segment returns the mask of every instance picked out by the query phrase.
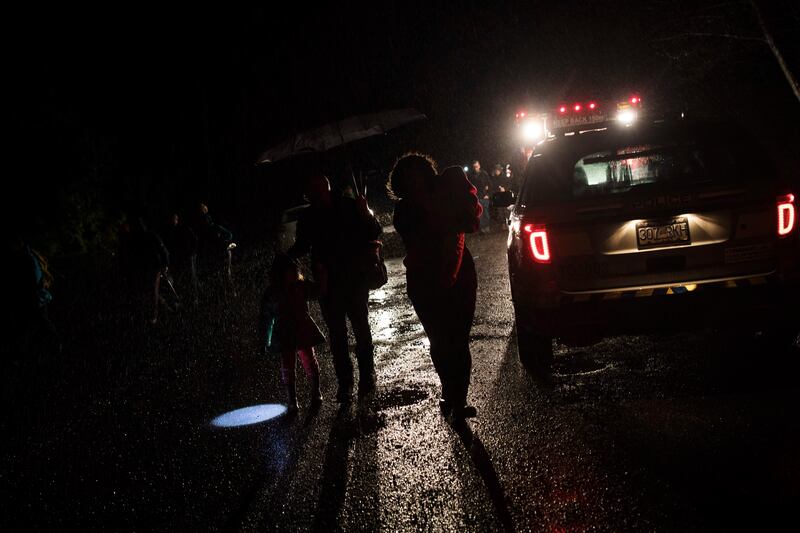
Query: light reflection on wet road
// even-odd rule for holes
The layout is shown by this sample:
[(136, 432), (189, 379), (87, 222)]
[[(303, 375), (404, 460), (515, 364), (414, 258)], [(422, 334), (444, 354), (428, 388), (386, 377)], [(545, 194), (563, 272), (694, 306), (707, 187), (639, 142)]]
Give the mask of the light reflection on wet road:
[(191, 383), (179, 382), (160, 397), (131, 399), (126, 406), (112, 405), (35, 444), (28, 454), (37, 471), (25, 495), (32, 513), (47, 501), (47, 524), (105, 525), (112, 529), (231, 530), (550, 531), (764, 529), (793, 518), (800, 493), (800, 420), (797, 416), (800, 353), (769, 353), (741, 335), (713, 333), (623, 337), (580, 349), (557, 345), (554, 377), (548, 384), (532, 380), (518, 363), (504, 254), (505, 237), (500, 233), (470, 237), (479, 277), (479, 299), (472, 334), (473, 373), (470, 399), (480, 416), (460, 430), (447, 425), (437, 410), (438, 381), (429, 358), (427, 339), (406, 297), (404, 271), (400, 260), (388, 261), (390, 284), (372, 294), (370, 303), (379, 385), (373, 398), (340, 408), (333, 400), (336, 388), (329, 352), (319, 349), (325, 401), (318, 412), (309, 411), (307, 383), (299, 378), (300, 414), (237, 427), (219, 429), (208, 424), (215, 416), (241, 408), (283, 402), (276, 357), (256, 355), (240, 316), (233, 316), (225, 335), (202, 337), (216, 372), (207, 377), (193, 375)]
[[(711, 333), (662, 337), (623, 337), (586, 348), (557, 347), (556, 374), (548, 386), (531, 380), (517, 362), (501, 234), (475, 237), (470, 243), (478, 258), (480, 293), (472, 344), (474, 364), (471, 397), (480, 414), (468, 429), (457, 431), (445, 423), (437, 409), (438, 382), (427, 354), (427, 340), (406, 298), (404, 272), (399, 260), (389, 261), (390, 284), (373, 294), (370, 302), (380, 386), (376, 399), (339, 412), (329, 404), (311, 426), (327, 428), (327, 442), (315, 443), (301, 455), (289, 491), (283, 485), (262, 492), (250, 505), (260, 520), (244, 520), (244, 530), (272, 528), (423, 530), (504, 530), (567, 531), (637, 529), (699, 529), (759, 521), (763, 512), (777, 518), (798, 491), (798, 422), (786, 422), (783, 411), (788, 401), (796, 405), (797, 384), (760, 373), (754, 383), (746, 374), (752, 366), (751, 353), (731, 353), (732, 343)], [(723, 510), (746, 503), (757, 510), (737, 519)], [(780, 458), (771, 457), (773, 446), (763, 439), (772, 434)], [(280, 514), (269, 512), (276, 499), (284, 501)], [(745, 469), (745, 479), (733, 473)]]

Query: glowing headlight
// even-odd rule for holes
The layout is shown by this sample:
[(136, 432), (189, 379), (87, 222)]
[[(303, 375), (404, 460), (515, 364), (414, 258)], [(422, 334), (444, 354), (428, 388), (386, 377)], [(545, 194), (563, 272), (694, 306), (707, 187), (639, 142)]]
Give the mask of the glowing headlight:
[(617, 121), (626, 126), (630, 126), (636, 120), (637, 116), (636, 110), (629, 109), (625, 109), (618, 112), (616, 117)]
[(536, 141), (542, 138), (542, 128), (540, 124), (536, 122), (530, 121), (522, 125), (522, 134), (525, 139), (529, 141)]

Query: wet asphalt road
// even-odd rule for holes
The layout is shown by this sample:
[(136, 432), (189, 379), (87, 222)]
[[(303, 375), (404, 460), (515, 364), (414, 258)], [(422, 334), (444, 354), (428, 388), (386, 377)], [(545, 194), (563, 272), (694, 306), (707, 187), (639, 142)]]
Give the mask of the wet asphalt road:
[[(427, 340), (406, 297), (404, 271), (400, 260), (389, 260), (390, 284), (371, 295), (371, 311), (379, 384), (375, 398), (341, 407), (333, 401), (335, 386), (329, 353), (319, 350), (326, 401), (316, 414), (301, 407), (300, 415), (237, 428), (214, 428), (208, 423), (214, 416), (243, 406), (282, 401), (275, 358), (236, 356), (253, 348), (243, 341), (219, 348), (233, 352), (227, 367), (210, 382), (182, 384), (179, 392), (157, 399), (72, 427), (71, 434), (83, 436), (70, 446), (53, 437), (69, 460), (51, 459), (53, 486), (35, 490), (46, 502), (40, 512), (53, 514), (46, 524), (81, 524), (93, 529), (262, 531), (267, 530), (512, 531), (574, 531), (758, 529), (796, 520), (800, 489), (800, 425), (797, 376), (800, 369), (800, 352), (767, 353), (744, 336), (721, 332), (616, 338), (585, 349), (557, 346), (555, 375), (550, 384), (529, 377), (518, 362), (504, 253), (505, 235), (498, 233), (469, 238), (479, 275), (479, 302), (472, 334), (473, 373), (470, 400), (480, 415), (465, 428), (454, 429), (438, 414), (438, 381), (427, 353)], [(308, 404), (306, 382), (299, 374), (300, 406)], [(245, 339), (244, 331), (231, 329), (230, 339)], [(194, 387), (208, 392), (198, 397), (186, 391)]]
[[(270, 422), (263, 426), (226, 430), (224, 438), (260, 440), (263, 460), (252, 486), (226, 525), (246, 531), (270, 529), (583, 531), (588, 530), (701, 530), (767, 526), (795, 520), (800, 494), (800, 423), (798, 419), (798, 353), (759, 353), (760, 345), (717, 332), (659, 337), (624, 337), (581, 349), (558, 348), (555, 379), (548, 386), (529, 378), (518, 363), (505, 265), (503, 234), (475, 236), (470, 242), (479, 270), (479, 303), (472, 336), (473, 374), (470, 398), (480, 414), (466, 429), (453, 430), (437, 411), (437, 379), (427, 354), (427, 341), (406, 298), (402, 263), (390, 262), (390, 285), (372, 295), (371, 308), (380, 386), (375, 400), (343, 409), (328, 402), (316, 416), (303, 413), (295, 420)], [(334, 390), (327, 354), (322, 353), (330, 398)]]

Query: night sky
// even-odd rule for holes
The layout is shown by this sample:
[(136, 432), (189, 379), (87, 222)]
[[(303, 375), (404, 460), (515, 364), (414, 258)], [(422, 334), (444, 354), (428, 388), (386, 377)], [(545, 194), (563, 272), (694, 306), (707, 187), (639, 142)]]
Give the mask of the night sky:
[[(685, 106), (704, 114), (730, 114), (745, 124), (770, 124), (780, 138), (797, 134), (800, 106), (766, 45), (751, 39), (760, 36), (755, 16), (747, 3), (640, 1), (611, 2), (380, 2), (368, 8), (336, 2), (317, 7), (300, 3), (256, 7), (178, 8), (132, 4), (127, 8), (33, 8), (10, 17), (20, 30), (11, 57), (12, 114), (15, 204), (47, 226), (63, 215), (63, 198), (72, 194), (88, 197), (116, 215), (135, 206), (155, 212), (206, 197), (230, 211), (255, 190), (253, 183), (271, 172), (252, 165), (261, 150), (298, 131), (351, 115), (399, 107), (415, 107), (429, 116), (428, 122), (404, 128), (379, 148), (386, 156), (369, 163), (380, 167), (386, 158), (411, 147), (428, 151), (446, 163), (460, 163), (476, 157), (489, 163), (509, 159), (512, 150), (513, 114), (521, 106), (553, 106), (563, 100), (618, 97), (637, 91), (650, 101)], [(790, 64), (799, 72), (800, 8), (793, 2), (763, 3), (772, 29)], [(699, 35), (726, 34), (737, 38)]]

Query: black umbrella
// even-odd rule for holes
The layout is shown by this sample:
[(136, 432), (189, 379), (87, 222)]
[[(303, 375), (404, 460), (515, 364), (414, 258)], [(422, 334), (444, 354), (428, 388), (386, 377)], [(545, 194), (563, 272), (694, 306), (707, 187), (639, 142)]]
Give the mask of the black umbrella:
[[(371, 137), (384, 134), (395, 128), (427, 118), (425, 115), (414, 109), (406, 108), (354, 116), (327, 124), (295, 135), (264, 151), (258, 159), (257, 163), (271, 163), (302, 154), (321, 153), (352, 142)], [(355, 179), (352, 175), (354, 184), (358, 190)]]
[(425, 119), (425, 115), (413, 109), (407, 108), (355, 116), (343, 120), (337, 121), (297, 134), (274, 146), (264, 151), (258, 159), (258, 163), (276, 162), (295, 155), (318, 152), (324, 152), (333, 148), (358, 140), (386, 133), (390, 130), (409, 123)]

